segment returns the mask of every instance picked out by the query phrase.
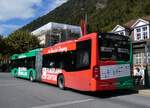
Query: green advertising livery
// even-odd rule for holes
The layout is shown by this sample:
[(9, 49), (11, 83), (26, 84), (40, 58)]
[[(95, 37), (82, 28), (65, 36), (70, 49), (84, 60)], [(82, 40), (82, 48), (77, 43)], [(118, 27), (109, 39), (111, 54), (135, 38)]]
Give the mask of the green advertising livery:
[(38, 80), (40, 78), (37, 72), (37, 71), (41, 71), (39, 70), (38, 69), (40, 65), (38, 64), (42, 64), (39, 62), (43, 60), (41, 60), (40, 51), (42, 50), (40, 47), (39, 49), (35, 49), (24, 53), (19, 54), (15, 54), (11, 56), (11, 74), (15, 77), (17, 77), (29, 79), (32, 81)]

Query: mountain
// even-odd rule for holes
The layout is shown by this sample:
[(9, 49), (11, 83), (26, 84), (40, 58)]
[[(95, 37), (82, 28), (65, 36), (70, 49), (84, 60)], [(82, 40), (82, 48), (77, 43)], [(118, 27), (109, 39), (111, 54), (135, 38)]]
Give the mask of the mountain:
[(36, 19), (30, 23), (21, 28), (22, 31), (22, 29), (25, 30), (32, 31), (36, 29), (49, 22), (57, 22), (70, 24), (74, 24), (79, 25), (80, 23), (81, 17), (82, 19), (85, 14), (87, 14), (88, 18), (88, 28), (89, 32), (92, 31), (108, 31), (112, 30), (115, 25), (119, 24), (123, 24), (133, 19), (135, 19), (144, 16), (150, 15), (150, 0), (68, 0), (68, 1), (47, 14), (43, 16)]

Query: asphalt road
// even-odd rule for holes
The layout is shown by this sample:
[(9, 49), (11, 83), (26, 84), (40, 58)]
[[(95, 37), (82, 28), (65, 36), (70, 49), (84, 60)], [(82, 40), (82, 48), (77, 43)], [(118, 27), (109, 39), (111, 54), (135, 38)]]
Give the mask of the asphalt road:
[(69, 89), (65, 90), (61, 90), (55, 86), (53, 86), (48, 84), (38, 83), (39, 82), (31, 83), (30, 81), (22, 79), (19, 79), (11, 77), (9, 73), (0, 73), (0, 108), (150, 108), (150, 97), (148, 96), (140, 95), (136, 93), (134, 93), (130, 91), (104, 92), (93, 93), (76, 91)]

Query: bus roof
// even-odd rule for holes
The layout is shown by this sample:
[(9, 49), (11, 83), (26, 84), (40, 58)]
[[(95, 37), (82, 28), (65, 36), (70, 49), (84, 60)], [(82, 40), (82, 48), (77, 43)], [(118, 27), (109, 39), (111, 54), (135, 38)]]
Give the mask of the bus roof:
[(11, 56), (11, 60), (19, 59), (24, 58), (36, 56), (37, 52), (41, 51), (42, 49), (43, 48), (39, 48), (37, 49), (31, 50), (27, 52), (18, 54), (14, 54)]

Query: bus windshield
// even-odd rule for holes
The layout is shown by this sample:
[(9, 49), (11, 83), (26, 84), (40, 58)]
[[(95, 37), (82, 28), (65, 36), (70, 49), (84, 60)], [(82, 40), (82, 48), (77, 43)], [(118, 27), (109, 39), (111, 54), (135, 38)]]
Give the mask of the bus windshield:
[(100, 59), (104, 61), (108, 60), (121, 61), (129, 61), (130, 57), (130, 44), (129, 37), (115, 34), (109, 33), (102, 33), (104, 34), (100, 34), (98, 38), (99, 44), (99, 51)]

